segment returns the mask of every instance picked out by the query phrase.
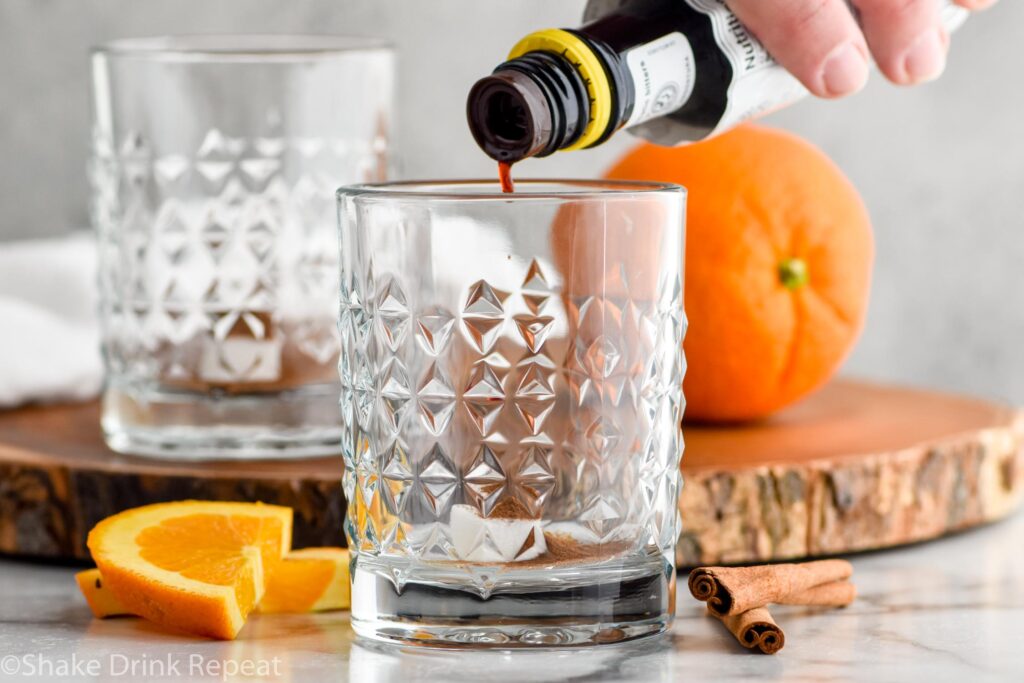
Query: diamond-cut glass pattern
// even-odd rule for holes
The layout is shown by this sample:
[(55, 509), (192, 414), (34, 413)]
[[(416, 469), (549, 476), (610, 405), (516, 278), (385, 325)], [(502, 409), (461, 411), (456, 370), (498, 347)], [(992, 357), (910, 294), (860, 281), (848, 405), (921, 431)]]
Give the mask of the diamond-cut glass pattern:
[(469, 494), (470, 501), (476, 505), (478, 511), (484, 516), (489, 515), (507, 487), (508, 478), (502, 466), (498, 455), (488, 446), (484, 445), (469, 467), (464, 477), (466, 489)]
[[(343, 238), (352, 240), (343, 250), (341, 312), (342, 356), (343, 409), (351, 403), (349, 450), (359, 454), (359, 442), (366, 440), (379, 455), (377, 473), (356, 466), (356, 475), (345, 480), (359, 508), (380, 497), (383, 523), (347, 526), (350, 533), (373, 535), (369, 544), (357, 535), (352, 545), (377, 555), (401, 555), (424, 559), (465, 560), (459, 555), (506, 556), (495, 545), (496, 528), (470, 525), (461, 537), (452, 530), (468, 512), (487, 518), (508, 501), (545, 524), (571, 525), (585, 542), (610, 543), (624, 541), (645, 552), (668, 552), (679, 531), (675, 500), (680, 484), (683, 331), (681, 272), (666, 275), (654, 296), (630, 292), (628, 272), (617, 273), (614, 287), (593, 286), (595, 294), (577, 295), (566, 291), (565, 278), (547, 258), (512, 260), (501, 278), (468, 277), (457, 286), (440, 274), (441, 266), (455, 268), (408, 235), (429, 230), (388, 213), (373, 222), (366, 216), (343, 216)], [(459, 263), (458, 267), (473, 273), (488, 272), (488, 266)]]
[(417, 488), (420, 495), (419, 500), (426, 503), (433, 514), (438, 518), (442, 517), (448, 508), (458, 483), (458, 476), (451, 461), (439, 445), (435, 444), (420, 464), (420, 468), (416, 478)]
[(550, 462), (550, 449), (539, 446), (530, 446), (524, 451), (524, 456), (515, 469), (513, 478), (521, 499), (535, 514), (540, 514), (543, 510), (543, 504), (548, 494), (554, 486), (555, 478)]
[(435, 356), (443, 352), (450, 338), (455, 320), (453, 315), (440, 307), (436, 307), (423, 313), (416, 318), (416, 327), (417, 337), (426, 352)]
[(436, 437), (441, 436), (447, 428), (455, 409), (456, 401), (456, 395), (450, 381), (437, 363), (433, 363), (426, 370), (417, 392), (417, 398), (423, 423), (428, 432)]
[[(256, 391), (294, 388), (309, 383), (334, 383), (340, 344), (337, 325), (338, 253), (334, 191), (340, 185), (365, 179), (362, 169), (375, 167), (378, 155), (369, 141), (243, 135), (214, 126), (184, 146), (179, 138), (141, 130), (95, 127), (90, 173), (93, 190), (92, 217), (99, 236), (101, 308), (106, 362), (110, 375), (123, 383), (157, 382), (177, 388), (225, 387)], [(381, 285), (379, 331), (383, 343), (395, 347), (411, 326), (400, 289)]]
[(398, 516), (403, 512), (409, 489), (414, 479), (407, 453), (407, 449), (398, 442), (394, 442), (385, 452), (381, 462), (381, 476), (384, 482), (385, 497), (390, 513)]

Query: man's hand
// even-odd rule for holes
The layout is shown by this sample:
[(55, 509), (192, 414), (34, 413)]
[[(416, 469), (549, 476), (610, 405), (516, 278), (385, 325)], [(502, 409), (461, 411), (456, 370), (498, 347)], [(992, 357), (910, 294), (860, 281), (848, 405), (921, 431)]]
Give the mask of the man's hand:
[[(738, 17), (759, 39), (770, 53), (814, 94), (823, 97), (841, 97), (860, 90), (868, 78), (869, 53), (888, 79), (897, 84), (908, 85), (932, 80), (940, 75), (945, 66), (949, 37), (940, 22), (941, 0), (852, 0), (860, 16), (859, 26), (846, 0), (726, 0), (729, 6)], [(955, 0), (956, 4), (972, 10), (985, 9), (997, 0)]]

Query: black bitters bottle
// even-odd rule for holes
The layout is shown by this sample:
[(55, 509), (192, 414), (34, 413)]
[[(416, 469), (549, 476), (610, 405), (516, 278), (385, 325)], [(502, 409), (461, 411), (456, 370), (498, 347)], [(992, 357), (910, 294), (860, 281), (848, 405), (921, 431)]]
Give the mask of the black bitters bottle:
[[(545, 156), (559, 150), (582, 149), (599, 145), (623, 127), (662, 146), (698, 141), (789, 104), (808, 94), (805, 88), (767, 53), (760, 43), (727, 8), (722, 0), (590, 0), (584, 15), (587, 23), (577, 29), (549, 29), (532, 33), (515, 45), (506, 61), (474, 85), (469, 94), (467, 112), (470, 128), (478, 144), (490, 157), (509, 164), (531, 156)], [(942, 18), (948, 30), (954, 30), (967, 16), (966, 10), (947, 4)]]

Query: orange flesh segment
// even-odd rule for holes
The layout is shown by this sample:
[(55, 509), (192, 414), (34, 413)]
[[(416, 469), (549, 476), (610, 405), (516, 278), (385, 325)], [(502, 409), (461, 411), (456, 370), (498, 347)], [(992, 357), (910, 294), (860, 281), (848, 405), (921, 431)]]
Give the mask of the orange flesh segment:
[(259, 613), (296, 613), (347, 608), (349, 604), (348, 587), (348, 552), (340, 548), (311, 548), (292, 552), (274, 570), (263, 598), (258, 607)]
[(238, 579), (251, 571), (251, 564), (245, 553), (247, 548), (258, 547), (264, 567), (272, 565), (282, 531), (280, 521), (275, 519), (234, 515), (195, 514), (162, 521), (159, 525), (144, 529), (136, 538), (141, 557), (155, 566), (178, 573), (187, 578), (215, 585), (234, 586), (240, 610), (246, 615), (255, 607), (257, 600), (254, 581)]

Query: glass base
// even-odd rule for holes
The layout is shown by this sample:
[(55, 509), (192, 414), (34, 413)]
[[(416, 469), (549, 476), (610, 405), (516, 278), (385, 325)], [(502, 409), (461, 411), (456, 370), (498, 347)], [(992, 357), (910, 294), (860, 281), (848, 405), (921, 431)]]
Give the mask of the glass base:
[(510, 648), (525, 647), (560, 647), (618, 643), (668, 631), (674, 619), (675, 571), (671, 564), (646, 562), (647, 572), (583, 572), (561, 569), (535, 571), (532, 581), (508, 580), (503, 588), (495, 587), (483, 596), (478, 589), (455, 588), (435, 583), (405, 582), (399, 591), (390, 578), (357, 565), (352, 585), (352, 626), (358, 636), (376, 641), (429, 646)]
[(305, 386), (299, 389), (279, 392), (241, 395), (224, 395), (168, 390), (129, 390), (111, 386), (105, 391), (103, 399), (102, 427), (108, 446), (117, 453), (177, 461), (281, 459), (340, 456), (342, 435), (337, 384)]

